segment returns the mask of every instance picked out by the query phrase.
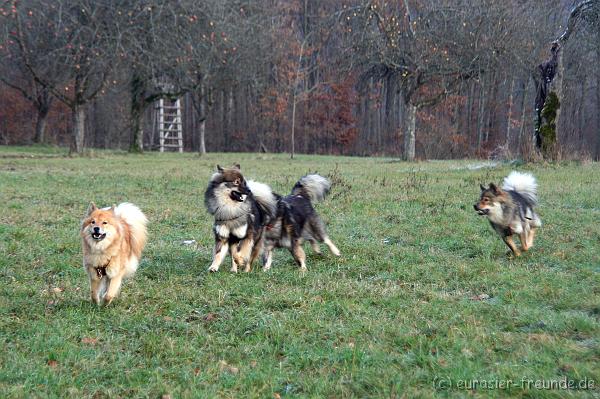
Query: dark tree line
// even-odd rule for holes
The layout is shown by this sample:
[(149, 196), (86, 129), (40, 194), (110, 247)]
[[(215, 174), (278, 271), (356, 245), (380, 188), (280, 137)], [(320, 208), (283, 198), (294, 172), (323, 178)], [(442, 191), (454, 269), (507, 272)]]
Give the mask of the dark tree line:
[[(182, 98), (185, 148), (192, 151), (259, 151), (401, 156), (406, 159), (429, 158), (534, 156), (536, 143), (545, 157), (600, 157), (600, 21), (600, 0), (530, 2), (481, 0), (400, 1), (222, 0), (164, 2), (156, 0), (7, 0), (0, 2), (0, 139), (1, 144), (40, 142), (71, 146), (72, 152), (82, 152), (86, 147), (125, 148), (135, 152), (154, 149), (157, 143), (155, 103), (161, 98)], [(559, 99), (554, 108), (545, 102), (551, 92)]]

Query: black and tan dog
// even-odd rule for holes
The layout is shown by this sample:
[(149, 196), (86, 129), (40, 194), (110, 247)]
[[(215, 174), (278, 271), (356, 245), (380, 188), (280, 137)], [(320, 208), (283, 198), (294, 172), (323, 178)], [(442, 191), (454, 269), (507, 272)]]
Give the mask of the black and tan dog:
[(232, 257), (232, 272), (237, 272), (238, 268), (244, 267), (244, 271), (249, 272), (254, 261), (259, 255), (263, 247), (263, 239), (265, 227), (270, 220), (274, 218), (276, 210), (276, 201), (274, 195), (269, 187), (261, 183), (245, 180), (240, 170), (240, 165), (236, 164), (231, 168), (223, 168), (217, 165), (217, 171), (211, 178), (205, 193), (205, 204), (209, 213), (215, 217), (213, 228), (215, 240), (215, 245), (212, 263), (208, 270), (213, 273), (218, 270), (229, 249)]
[(311, 174), (303, 177), (295, 184), (290, 195), (286, 196), (275, 194), (277, 201), (277, 208), (276, 217), (266, 226), (263, 259), (264, 263), (263, 270), (269, 270), (272, 263), (272, 252), (275, 247), (284, 247), (289, 249), (302, 272), (306, 270), (306, 257), (302, 246), (303, 240), (308, 240), (316, 253), (320, 253), (319, 243), (324, 242), (335, 256), (339, 256), (340, 252), (328, 236), (323, 222), (312, 205), (323, 200), (330, 189), (331, 184), (327, 179), (317, 174)]
[(537, 183), (532, 175), (513, 171), (505, 179), (501, 189), (491, 182), (487, 188), (480, 184), (481, 193), (479, 202), (473, 206), (479, 215), (486, 216), (494, 229), (500, 236), (516, 257), (521, 255), (513, 240), (512, 235), (519, 234), (522, 250), (527, 251), (532, 247), (536, 229), (541, 226), (541, 220), (534, 210), (537, 203)]

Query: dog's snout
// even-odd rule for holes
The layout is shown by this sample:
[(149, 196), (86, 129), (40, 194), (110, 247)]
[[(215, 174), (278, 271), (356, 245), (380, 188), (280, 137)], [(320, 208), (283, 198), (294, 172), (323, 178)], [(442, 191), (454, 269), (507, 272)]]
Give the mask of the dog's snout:
[(93, 228), (94, 232), (94, 233), (98, 233), (100, 232), (100, 228), (99, 227), (95, 227)]
[(474, 204), (473, 206), (476, 211), (479, 211), (479, 208), (477, 204)]

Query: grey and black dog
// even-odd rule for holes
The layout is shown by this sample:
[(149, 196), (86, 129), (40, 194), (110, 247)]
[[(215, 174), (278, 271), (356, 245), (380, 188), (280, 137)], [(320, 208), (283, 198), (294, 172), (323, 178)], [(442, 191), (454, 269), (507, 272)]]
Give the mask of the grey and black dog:
[(213, 228), (215, 244), (212, 262), (208, 270), (213, 273), (218, 270), (229, 249), (232, 257), (231, 272), (237, 272), (238, 268), (244, 267), (244, 271), (249, 272), (254, 261), (259, 255), (263, 247), (263, 241), (266, 225), (275, 218), (277, 203), (275, 196), (267, 185), (252, 181), (246, 181), (241, 172), (239, 163), (230, 168), (223, 168), (217, 165), (217, 172), (212, 175), (205, 193), (205, 204), (208, 211), (215, 218)]
[(532, 247), (536, 229), (541, 226), (541, 220), (534, 210), (537, 203), (537, 197), (536, 193), (537, 183), (532, 175), (513, 171), (504, 180), (502, 189), (491, 182), (487, 188), (480, 184), (481, 193), (479, 202), (475, 204), (474, 208), (479, 215), (486, 216), (494, 229), (500, 236), (515, 256), (519, 256), (520, 252), (517, 248), (512, 238), (513, 234), (519, 234), (522, 250), (527, 251)]
[(312, 174), (302, 177), (294, 186), (289, 196), (274, 194), (277, 202), (276, 217), (267, 224), (264, 235), (263, 271), (271, 268), (273, 248), (282, 247), (288, 248), (302, 271), (306, 271), (306, 257), (302, 247), (303, 240), (308, 240), (316, 253), (320, 253), (319, 243), (324, 242), (335, 256), (339, 256), (340, 252), (328, 236), (323, 222), (312, 205), (318, 202), (322, 201), (330, 190), (331, 184), (328, 179), (317, 174)]

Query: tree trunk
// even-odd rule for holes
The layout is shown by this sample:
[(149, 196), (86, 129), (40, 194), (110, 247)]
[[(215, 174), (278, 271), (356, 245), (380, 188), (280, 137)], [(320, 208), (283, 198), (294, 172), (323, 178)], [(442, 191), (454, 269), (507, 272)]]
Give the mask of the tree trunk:
[(145, 82), (138, 72), (135, 68), (132, 73), (130, 84), (130, 114), (131, 120), (129, 150), (129, 152), (143, 152), (143, 118), (145, 106)]
[(513, 76), (510, 83), (508, 105), (507, 125), (506, 132), (506, 139), (505, 144), (507, 153), (510, 153), (510, 144), (511, 136), (510, 138), (511, 128), (512, 115), (513, 105), (513, 101), (514, 95), (513, 97), (514, 83), (515, 81)]
[(44, 143), (45, 139), (45, 134), (47, 123), (47, 118), (49, 111), (49, 107), (43, 106), (37, 108), (37, 116), (35, 129), (35, 133), (34, 137), (33, 142), (39, 144)]
[(416, 130), (416, 115), (417, 107), (409, 102), (406, 107), (407, 111), (407, 115), (406, 126), (404, 137), (404, 160), (409, 161), (414, 161), (415, 157)]
[(35, 134), (32, 142), (39, 144), (45, 142), (45, 134), (47, 123), (47, 118), (52, 102), (52, 98), (47, 88), (42, 88), (34, 102), (37, 112), (37, 116), (35, 130)]
[(564, 90), (564, 74), (565, 70), (563, 61), (565, 56), (563, 47), (558, 56), (558, 64), (557, 73), (553, 83), (554, 89), (559, 101), (559, 106), (556, 110), (556, 115), (554, 120), (556, 132), (555, 141), (552, 145), (557, 145), (558, 143), (560, 128), (560, 124), (561, 108), (560, 104), (562, 104), (564, 100), (563, 96)]
[(484, 116), (485, 106), (484, 106), (486, 99), (485, 83), (485, 79), (481, 79), (479, 99), (478, 105), (477, 124), (477, 144), (478, 156), (480, 152), (483, 139), (483, 134)]
[(200, 89), (200, 93), (199, 112), (200, 116), (199, 121), (199, 155), (206, 155), (205, 137), (206, 121), (206, 103), (205, 94), (206, 96), (204, 84), (201, 84)]
[(129, 152), (135, 153), (139, 153), (143, 152), (143, 126), (144, 104), (140, 101), (136, 101), (132, 99), (131, 110), (131, 132), (130, 141)]
[(72, 139), (70, 151), (72, 153), (74, 152), (78, 154), (82, 153), (84, 148), (85, 128), (85, 109), (83, 104), (75, 104), (72, 108)]
[(522, 140), (524, 134), (526, 119), (525, 121), (526, 115), (526, 108), (527, 85), (529, 78), (526, 79), (528, 80), (524, 80), (522, 84), (522, 94), (520, 106), (521, 112), (521, 119), (518, 139), (517, 148), (518, 152), (522, 150), (521, 146)]
[[(596, 121), (596, 138), (595, 136), (596, 141), (595, 152), (593, 155), (593, 159), (597, 161), (600, 160), (600, 116), (596, 111), (595, 115)], [(600, 109), (600, 71), (596, 67), (596, 89), (595, 93), (596, 101), (596, 109)], [(598, 61), (597, 66), (600, 62), (600, 47), (596, 51), (596, 58)], [(598, 42), (600, 42), (600, 31), (598, 35)]]

